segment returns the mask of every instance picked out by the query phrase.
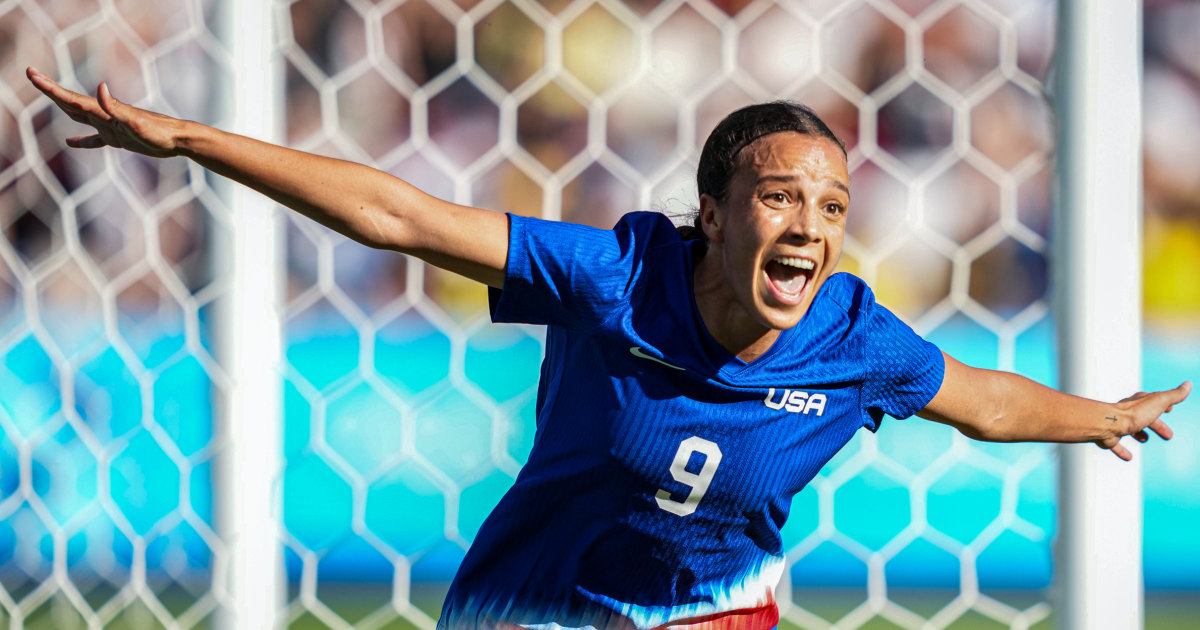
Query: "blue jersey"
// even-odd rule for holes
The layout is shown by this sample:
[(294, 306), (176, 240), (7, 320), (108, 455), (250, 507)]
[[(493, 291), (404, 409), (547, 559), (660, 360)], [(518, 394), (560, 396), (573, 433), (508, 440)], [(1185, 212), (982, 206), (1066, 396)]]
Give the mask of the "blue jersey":
[[(772, 627), (778, 618), (772, 594), (786, 563), (780, 534), (793, 498), (860, 427), (877, 428), (884, 414), (906, 418), (925, 406), (941, 385), (944, 367), (941, 353), (877, 303), (864, 282), (846, 273), (830, 276), (797, 326), (782, 332), (767, 353), (747, 364), (719, 345), (705, 329), (693, 297), (693, 268), (702, 244), (681, 240), (671, 222), (659, 213), (631, 213), (610, 230), (511, 216), (507, 273), (502, 290), (491, 292), (493, 320), (549, 325), (537, 404), (537, 433), (529, 458), (512, 487), (482, 526), (451, 587), (439, 625), (450, 628), (643, 628), (724, 618), (723, 627)], [(742, 624), (728, 622), (738, 614), (747, 614)]]

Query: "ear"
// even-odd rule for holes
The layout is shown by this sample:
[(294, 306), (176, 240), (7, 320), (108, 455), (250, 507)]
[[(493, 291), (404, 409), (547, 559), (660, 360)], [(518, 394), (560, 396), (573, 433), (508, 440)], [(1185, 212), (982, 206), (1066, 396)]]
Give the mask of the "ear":
[(701, 226), (705, 235), (711, 243), (723, 243), (724, 212), (717, 200), (709, 194), (703, 194), (699, 197)]

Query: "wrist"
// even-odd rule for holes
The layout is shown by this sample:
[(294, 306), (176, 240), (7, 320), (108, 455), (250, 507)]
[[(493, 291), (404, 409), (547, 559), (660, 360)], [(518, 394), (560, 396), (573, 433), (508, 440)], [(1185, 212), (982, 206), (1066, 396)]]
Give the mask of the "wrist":
[(177, 120), (178, 124), (172, 135), (174, 150), (176, 155), (194, 159), (200, 155), (200, 149), (208, 132), (214, 131), (211, 127), (193, 121), (183, 120)]
[(1107, 403), (1102, 407), (1103, 417), (1100, 421), (1102, 424), (1102, 430), (1105, 438), (1120, 438), (1129, 433), (1125, 428), (1129, 423), (1130, 419), (1126, 409), (1122, 408), (1119, 403)]

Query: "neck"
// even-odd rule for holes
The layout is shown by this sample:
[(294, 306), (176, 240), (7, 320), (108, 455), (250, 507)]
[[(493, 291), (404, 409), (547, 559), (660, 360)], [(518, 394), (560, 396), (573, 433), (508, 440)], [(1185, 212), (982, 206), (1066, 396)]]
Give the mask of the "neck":
[(729, 284), (724, 278), (720, 266), (719, 255), (715, 255), (711, 250), (696, 264), (694, 272), (694, 298), (703, 323), (710, 335), (724, 348), (748, 364), (763, 355), (774, 343), (781, 332), (763, 324), (737, 300)]

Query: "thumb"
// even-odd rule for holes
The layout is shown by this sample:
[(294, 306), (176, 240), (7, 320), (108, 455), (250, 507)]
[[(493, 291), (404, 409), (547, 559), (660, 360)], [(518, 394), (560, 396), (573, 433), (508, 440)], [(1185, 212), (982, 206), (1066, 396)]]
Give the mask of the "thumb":
[(123, 110), (124, 104), (120, 102), (112, 96), (106, 82), (102, 82), (98, 89), (98, 96), (97, 100), (102, 109), (110, 116), (114, 119), (122, 122), (126, 122)]

